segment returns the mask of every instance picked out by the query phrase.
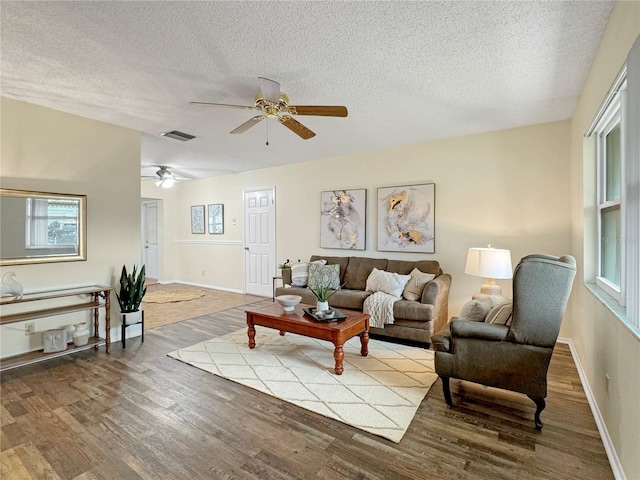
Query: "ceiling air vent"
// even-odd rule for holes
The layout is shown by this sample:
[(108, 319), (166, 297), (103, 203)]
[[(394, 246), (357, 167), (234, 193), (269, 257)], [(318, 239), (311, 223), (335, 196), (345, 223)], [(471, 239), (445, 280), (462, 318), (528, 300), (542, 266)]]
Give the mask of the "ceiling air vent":
[(176, 130), (172, 130), (174, 131), (165, 132), (161, 134), (163, 136), (182, 141), (188, 141), (193, 139), (196, 138), (195, 136), (182, 132)]

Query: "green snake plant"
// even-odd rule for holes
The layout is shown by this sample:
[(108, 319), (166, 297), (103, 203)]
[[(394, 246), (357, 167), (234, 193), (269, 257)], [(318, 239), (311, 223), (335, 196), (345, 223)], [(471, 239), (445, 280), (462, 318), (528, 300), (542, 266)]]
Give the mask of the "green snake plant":
[(122, 313), (131, 313), (139, 310), (140, 304), (146, 292), (145, 281), (145, 265), (142, 266), (138, 275), (136, 275), (137, 271), (135, 264), (131, 274), (127, 273), (126, 265), (124, 265), (122, 271), (120, 279), (120, 292), (115, 294), (119, 303), (120, 309)]

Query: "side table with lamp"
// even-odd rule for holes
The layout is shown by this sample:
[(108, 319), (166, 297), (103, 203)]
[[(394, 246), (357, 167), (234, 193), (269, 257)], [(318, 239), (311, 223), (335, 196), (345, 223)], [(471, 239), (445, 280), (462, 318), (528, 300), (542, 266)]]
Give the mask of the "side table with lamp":
[(485, 248), (469, 248), (465, 269), (466, 274), (483, 277), (487, 280), (481, 287), (481, 291), (472, 296), (473, 299), (485, 298), (489, 298), (494, 306), (510, 299), (502, 294), (502, 287), (496, 283), (496, 279), (511, 279), (513, 274), (511, 260), (510, 251), (505, 249), (495, 249), (489, 245)]

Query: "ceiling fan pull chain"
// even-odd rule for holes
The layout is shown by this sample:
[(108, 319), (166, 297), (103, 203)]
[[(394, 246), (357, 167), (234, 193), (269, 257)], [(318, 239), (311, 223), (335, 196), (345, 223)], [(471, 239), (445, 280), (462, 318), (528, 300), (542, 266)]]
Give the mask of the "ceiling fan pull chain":
[(270, 145), (269, 144), (268, 138), (269, 128), (268, 129), (269, 124), (269, 120), (267, 117), (266, 126), (266, 146)]

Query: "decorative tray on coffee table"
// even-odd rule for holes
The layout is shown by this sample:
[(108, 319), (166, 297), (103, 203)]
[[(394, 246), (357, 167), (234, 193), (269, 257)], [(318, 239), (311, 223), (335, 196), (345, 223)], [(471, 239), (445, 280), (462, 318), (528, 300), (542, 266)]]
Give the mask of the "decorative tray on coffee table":
[(348, 317), (340, 311), (333, 309), (328, 310), (334, 314), (331, 318), (327, 318), (323, 316), (317, 314), (317, 310), (314, 306), (309, 308), (303, 308), (304, 312), (310, 316), (315, 320), (319, 322), (327, 323), (331, 322), (342, 321)]

